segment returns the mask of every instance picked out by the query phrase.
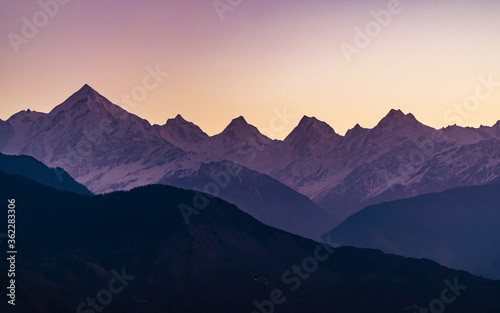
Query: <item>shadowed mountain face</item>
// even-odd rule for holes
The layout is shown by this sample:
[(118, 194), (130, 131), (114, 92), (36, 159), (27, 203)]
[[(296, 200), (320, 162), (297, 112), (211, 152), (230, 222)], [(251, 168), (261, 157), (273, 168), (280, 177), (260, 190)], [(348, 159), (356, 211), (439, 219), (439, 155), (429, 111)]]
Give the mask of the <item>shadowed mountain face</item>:
[[(221, 134), (209, 137), (200, 128), (178, 116), (161, 126), (151, 126), (147, 121), (127, 112), (110, 102), (86, 84), (84, 87), (47, 114), (29, 111), (21, 111), (0, 124), (0, 151), (9, 154), (24, 154), (32, 156), (49, 166), (63, 168), (78, 181), (95, 193), (103, 193), (161, 182), (176, 181), (191, 181), (195, 187), (204, 184), (207, 180), (195, 181), (191, 175), (196, 175), (201, 165), (229, 161), (233, 161), (261, 175), (266, 175), (306, 196), (331, 215), (331, 227), (368, 205), (464, 186), (481, 185), (493, 182), (500, 177), (500, 125), (475, 129), (452, 126), (438, 131), (420, 123), (413, 115), (392, 109), (374, 129), (364, 129), (358, 125), (343, 136), (338, 135), (329, 125), (312, 117), (304, 117), (284, 141), (270, 140), (242, 117), (234, 119)], [(234, 197), (230, 200), (246, 210), (244, 197)], [(286, 207), (279, 207), (276, 212), (286, 212)], [(282, 221), (274, 220), (269, 223), (277, 226)], [(287, 230), (301, 233), (289, 225)], [(308, 211), (304, 210), (300, 216), (308, 215)], [(244, 189), (240, 195), (249, 194)], [(247, 188), (260, 189), (253, 185)]]
[(231, 203), (237, 203), (240, 208), (265, 224), (274, 226), (280, 229), (310, 238), (318, 238), (332, 227), (332, 217), (321, 209), (307, 197), (284, 185), (272, 178), (231, 162), (214, 162), (209, 164), (204, 163), (192, 175), (186, 176), (164, 178), (159, 183), (187, 189), (194, 189), (220, 197)]
[(500, 184), (493, 184), (484, 186), (463, 187), (439, 193), (424, 195), (409, 199), (379, 204), (374, 206), (368, 207), (353, 215), (326, 235), (331, 240), (350, 246), (380, 249), (387, 253), (392, 253), (411, 257), (428, 258), (447, 266), (468, 271), (475, 274), (494, 279), (500, 279), (500, 252), (498, 245), (500, 238)]
[(0, 150), (2, 150), (7, 144), (10, 140), (13, 134), (13, 130), (11, 125), (8, 122), (0, 120)]
[[(446, 287), (445, 295), (454, 299), (445, 307), (448, 312), (497, 312), (500, 308), (500, 282), (478, 278), (466, 273), (448, 269), (428, 260), (418, 260), (383, 254), (379, 251), (350, 248), (335, 249), (264, 225), (226, 202), (212, 197), (207, 207), (186, 224), (178, 209), (179, 204), (192, 203), (196, 193), (165, 186), (156, 185), (100, 196), (82, 196), (49, 188), (24, 178), (0, 173), (0, 195), (4, 200), (16, 198), (17, 242), (21, 252), (17, 257), (16, 281), (17, 289), (16, 312), (94, 312), (98, 311), (128, 313), (137, 312), (258, 312), (261, 304), (269, 311), (269, 298), (280, 304), (273, 305), (275, 312), (343, 312), (356, 313), (403, 312), (410, 307), (428, 307), (432, 300), (441, 297)], [(7, 312), (5, 300), (0, 305), (1, 312)], [(0, 281), (5, 287), (7, 279), (2, 274)]]
[(86, 187), (74, 181), (72, 177), (61, 168), (49, 168), (39, 161), (29, 156), (11, 156), (0, 153), (0, 170), (10, 174), (19, 175), (38, 182), (44, 185), (52, 187), (59, 190), (70, 191), (84, 195), (90, 195), (91, 193)]

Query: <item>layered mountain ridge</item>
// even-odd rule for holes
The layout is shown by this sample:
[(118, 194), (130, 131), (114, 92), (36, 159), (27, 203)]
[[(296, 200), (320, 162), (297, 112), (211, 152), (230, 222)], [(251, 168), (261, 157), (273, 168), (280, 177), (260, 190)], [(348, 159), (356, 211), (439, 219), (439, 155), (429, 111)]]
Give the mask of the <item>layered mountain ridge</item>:
[(383, 203), (368, 207), (351, 216), (325, 236), (330, 240), (351, 246), (362, 248), (380, 249), (385, 252), (409, 257), (428, 258), (446, 266), (463, 270), (492, 279), (500, 279), (500, 252), (497, 248), (500, 240), (500, 183), (481, 186), (462, 187), (445, 191), (440, 193), (430, 193), (412, 198)]
[[(273, 179), (274, 184), (290, 187), (290, 197), (308, 196), (317, 206), (315, 215), (303, 209), (301, 217), (322, 215), (321, 209), (329, 213), (330, 229), (367, 205), (465, 186), (487, 184), (500, 178), (500, 122), (493, 127), (467, 128), (452, 126), (437, 130), (422, 124), (411, 114), (406, 114), (399, 110), (392, 110), (371, 130), (357, 125), (343, 136), (339, 135), (327, 124), (313, 117), (304, 117), (285, 140), (271, 140), (241, 117), (235, 119), (219, 134), (210, 137), (196, 125), (178, 116), (162, 125), (153, 125), (113, 104), (90, 87), (86, 85), (49, 113), (20, 112), (0, 124), (0, 152), (8, 154), (24, 154), (32, 156), (51, 167), (60, 166), (95, 193), (106, 193), (164, 181), (177, 182), (191, 181), (202, 191), (210, 182), (204, 178), (195, 183), (192, 178), (199, 175), (198, 169), (204, 164), (211, 164), (218, 169), (227, 162), (234, 162), (251, 175), (266, 175)], [(317, 232), (311, 233), (289, 227), (288, 231), (314, 237)], [(243, 199), (232, 199), (238, 205), (244, 207)], [(249, 187), (258, 196), (259, 187), (254, 185)]]

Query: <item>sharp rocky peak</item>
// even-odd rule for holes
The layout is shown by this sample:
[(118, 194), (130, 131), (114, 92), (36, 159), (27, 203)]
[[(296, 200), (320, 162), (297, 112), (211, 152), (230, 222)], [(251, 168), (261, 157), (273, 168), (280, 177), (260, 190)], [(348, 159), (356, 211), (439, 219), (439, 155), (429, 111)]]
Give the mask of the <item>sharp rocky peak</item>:
[(141, 124), (146, 121), (134, 116), (119, 106), (114, 104), (87, 84), (86, 84), (74, 93), (62, 103), (54, 108), (49, 114), (54, 115), (63, 111), (66, 112), (81, 110), (88, 110), (93, 112), (112, 116), (123, 120), (132, 119), (141, 120)]
[(182, 116), (181, 114), (177, 114), (175, 118), (174, 119), (174, 120), (179, 121), (186, 121)]
[(338, 135), (330, 125), (313, 117), (304, 116), (299, 123), (289, 135), (285, 139), (285, 141), (296, 140), (302, 140), (318, 136), (332, 137), (342, 137)]
[(20, 119), (25, 121), (37, 119), (39, 117), (44, 116), (47, 114), (28, 109), (27, 110), (23, 110), (12, 115), (7, 121), (11, 122), (15, 120), (20, 120)]
[(407, 115), (399, 109), (391, 109), (387, 115), (387, 117), (397, 118), (398, 117), (404, 117)]
[(406, 126), (418, 125), (421, 123), (416, 120), (416, 119), (414, 115), (410, 113), (406, 114), (404, 113), (400, 110), (391, 109), (389, 113), (382, 119), (376, 127), (377, 128), (383, 128), (391, 125)]
[(171, 131), (173, 130), (176, 131), (182, 129), (185, 131), (190, 131), (194, 134), (195, 134), (200, 137), (207, 138), (209, 138), (207, 134), (203, 132), (199, 126), (191, 122), (186, 120), (179, 114), (178, 113), (176, 117), (172, 119), (168, 119), (166, 123), (163, 127)]
[(76, 92), (79, 93), (83, 93), (87, 94), (92, 92), (96, 93), (96, 91), (91, 87), (87, 84), (84, 84), (79, 91)]
[(369, 131), (369, 129), (361, 127), (360, 124), (356, 124), (353, 128), (348, 130), (345, 135), (346, 138), (351, 138), (349, 137), (357, 136), (360, 134), (361, 134), (365, 133)]
[(243, 133), (252, 132), (259, 132), (258, 129), (251, 125), (247, 123), (247, 122), (243, 116), (241, 116), (232, 120), (228, 125), (223, 131), (221, 134), (238, 133), (245, 132)]
[(98, 97), (104, 98), (94, 89), (87, 84), (83, 86), (76, 92), (68, 98), (73, 100), (76, 101), (90, 97), (94, 100)]
[(331, 149), (342, 141), (342, 136), (338, 135), (328, 124), (313, 117), (304, 116), (299, 123), (288, 136), (284, 140), (285, 144), (290, 147), (295, 155), (299, 155), (303, 157), (314, 155), (317, 153), (321, 154)]
[(229, 127), (236, 127), (247, 126), (249, 125), (243, 116), (240, 116), (232, 120), (228, 126)]
[(168, 125), (180, 125), (187, 124), (191, 124), (193, 123), (189, 122), (183, 118), (180, 114), (177, 114), (175, 118), (168, 119), (166, 123)]
[(244, 117), (240, 116), (240, 117), (233, 119), (225, 129), (219, 134), (212, 137), (215, 141), (221, 140), (232, 145), (242, 141), (247, 140), (251, 137), (256, 138), (262, 142), (269, 140), (266, 136), (262, 135), (258, 129), (254, 125), (248, 124)]
[(303, 116), (303, 117), (300, 121), (297, 127), (302, 128), (309, 127), (314, 126), (312, 127), (322, 128), (326, 130), (330, 130), (333, 131), (333, 128), (325, 122), (321, 121), (314, 117)]

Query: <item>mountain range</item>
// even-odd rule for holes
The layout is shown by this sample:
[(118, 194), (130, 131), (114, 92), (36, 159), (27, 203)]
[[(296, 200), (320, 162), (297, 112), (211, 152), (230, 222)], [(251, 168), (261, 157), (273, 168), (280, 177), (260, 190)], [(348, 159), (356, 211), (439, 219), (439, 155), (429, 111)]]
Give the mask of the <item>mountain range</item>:
[[(14, 155), (23, 154), (32, 156), (49, 166), (62, 168), (94, 193), (103, 193), (166, 181), (174, 182), (191, 179), (203, 164), (216, 164), (229, 161), (235, 162), (250, 172), (269, 176), (278, 184), (287, 186), (297, 193), (292, 197), (308, 196), (317, 206), (313, 209), (302, 210), (299, 218), (310, 219), (313, 224), (319, 220), (308, 215), (323, 216), (328, 213), (329, 226), (333, 227), (368, 205), (459, 187), (485, 184), (500, 178), (500, 122), (493, 127), (467, 128), (452, 126), (438, 130), (423, 125), (411, 114), (405, 114), (399, 110), (392, 110), (371, 130), (357, 125), (343, 136), (339, 135), (327, 124), (312, 117), (303, 117), (295, 129), (282, 141), (268, 139), (242, 117), (235, 118), (219, 135), (208, 136), (196, 125), (183, 119), (180, 115), (167, 121), (165, 125), (153, 125), (113, 104), (86, 84), (78, 91), (47, 114), (28, 110), (19, 112), (0, 124), (0, 152)], [(313, 233), (290, 226), (285, 230), (310, 237), (318, 235), (324, 228)], [(267, 212), (254, 212), (245, 208), (251, 215), (265, 216)], [(234, 203), (244, 208), (246, 203), (233, 197)], [(279, 222), (270, 217), (265, 222), (275, 226)]]
[[(307, 196), (317, 207), (302, 210), (299, 218), (308, 219), (308, 215), (323, 216), (326, 211), (331, 228), (368, 205), (432, 192), (442, 191), (456, 187), (486, 184), (500, 177), (500, 122), (493, 127), (467, 128), (452, 126), (438, 130), (423, 125), (411, 114), (405, 114), (399, 110), (392, 110), (371, 130), (357, 125), (343, 136), (337, 134), (329, 125), (314, 118), (304, 116), (295, 129), (282, 141), (268, 139), (242, 117), (236, 118), (218, 135), (208, 136), (196, 125), (183, 119), (180, 115), (168, 120), (165, 125), (153, 125), (113, 104), (86, 84), (78, 91), (47, 114), (28, 110), (19, 112), (0, 124), (0, 152), (15, 155), (22, 154), (29, 155), (52, 167), (61, 167), (93, 193), (103, 193), (166, 181), (172, 182), (190, 180), (197, 175), (202, 164), (217, 164), (232, 161), (256, 175), (266, 175), (274, 179), (274, 183), (288, 186), (296, 192), (293, 197)], [(318, 235), (323, 229), (312, 233), (289, 225), (283, 229), (309, 237)], [(245, 208), (252, 215), (265, 216), (267, 212), (255, 212)], [(275, 226), (279, 222), (270, 217), (265, 222)], [(233, 197), (234, 203), (243, 207), (245, 202)], [(310, 217), (311, 224), (317, 222), (316, 218)]]
[[(50, 112), (20, 111), (0, 124), (0, 196), (17, 201), (18, 241), (24, 252), (17, 263), (19, 312), (75, 311), (86, 313), (98, 311), (87, 299), (121, 277), (131, 277), (130, 285), (121, 279), (125, 288), (105, 310), (112, 312), (333, 312), (420, 312), (430, 309), (445, 289), (457, 291), (455, 300), (445, 305), (448, 312), (498, 312), (499, 283), (472, 275), (500, 280), (500, 256), (497, 252), (500, 190), (500, 122), (491, 127), (465, 128), (456, 125), (437, 130), (421, 123), (411, 114), (392, 109), (372, 130), (357, 125), (343, 136), (318, 118), (305, 116), (284, 140), (270, 140), (241, 116), (236, 118), (219, 134), (210, 136), (180, 115), (156, 126), (112, 103), (87, 84)], [(320, 263), (318, 249), (329, 253)], [(297, 264), (307, 269), (307, 275), (297, 271)], [(465, 287), (459, 293), (453, 285)], [(328, 245), (307, 238), (327, 241)]]

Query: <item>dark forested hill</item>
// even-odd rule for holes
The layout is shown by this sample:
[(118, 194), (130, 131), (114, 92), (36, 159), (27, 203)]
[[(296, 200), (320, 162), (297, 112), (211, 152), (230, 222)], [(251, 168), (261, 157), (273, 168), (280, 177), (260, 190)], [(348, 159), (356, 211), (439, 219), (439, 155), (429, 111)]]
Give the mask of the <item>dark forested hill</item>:
[[(21, 177), (0, 173), (0, 198), (7, 210), (7, 199), (15, 199), (16, 211), (16, 312), (118, 312), (122, 313), (143, 312), (324, 312), (355, 313), (406, 312), (407, 308), (418, 306), (426, 307), (445, 292), (447, 312), (497, 312), (500, 308), (500, 283), (443, 267), (432, 261), (403, 258), (374, 250), (350, 248), (332, 248), (264, 225), (227, 202), (198, 193), (166, 186), (155, 185), (99, 196), (84, 196), (56, 190)], [(208, 200), (206, 207), (185, 221), (178, 208), (180, 204), (193, 207)], [(8, 312), (6, 301), (0, 304), (0, 312)], [(7, 286), (6, 275), (2, 274), (0, 280), (1, 286)]]
[(500, 279), (500, 251), (499, 247), (500, 237), (500, 184), (491, 184), (483, 186), (463, 187), (443, 192), (419, 196), (414, 198), (384, 203), (366, 208), (352, 216), (328, 234), (332, 241), (356, 247), (381, 249), (385, 252), (412, 257), (425, 257), (454, 268), (466, 270), (474, 274), (495, 279)]
[(36, 181), (44, 185), (52, 187), (61, 190), (72, 191), (76, 193), (90, 195), (91, 193), (87, 188), (74, 180), (67, 172), (60, 168), (50, 168), (46, 166), (41, 162), (30, 156), (21, 155), (19, 156), (7, 155), (0, 153), (0, 170), (10, 174), (19, 175)]

